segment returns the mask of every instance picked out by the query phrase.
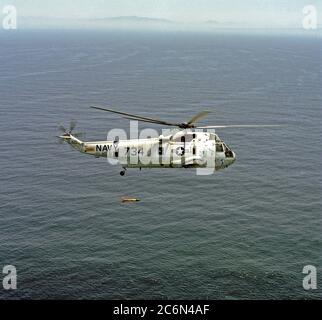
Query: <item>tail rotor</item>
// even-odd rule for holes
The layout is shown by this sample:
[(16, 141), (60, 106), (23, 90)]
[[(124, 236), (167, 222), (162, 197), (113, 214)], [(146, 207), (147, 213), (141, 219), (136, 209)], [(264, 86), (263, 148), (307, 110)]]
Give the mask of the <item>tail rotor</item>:
[(71, 138), (71, 135), (77, 138), (84, 137), (84, 133), (81, 132), (73, 133), (73, 131), (76, 127), (77, 123), (74, 119), (70, 123), (69, 127), (67, 130), (61, 123), (58, 127), (58, 130), (62, 133), (58, 136), (59, 142), (60, 143), (62, 143), (66, 141), (68, 142)]

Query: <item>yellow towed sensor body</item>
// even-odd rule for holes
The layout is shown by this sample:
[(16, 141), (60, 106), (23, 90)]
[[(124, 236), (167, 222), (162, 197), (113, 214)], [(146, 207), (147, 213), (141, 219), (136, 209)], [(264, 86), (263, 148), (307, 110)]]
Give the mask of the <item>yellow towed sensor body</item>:
[(136, 198), (122, 197), (121, 199), (122, 203), (131, 202), (138, 202), (141, 200)]

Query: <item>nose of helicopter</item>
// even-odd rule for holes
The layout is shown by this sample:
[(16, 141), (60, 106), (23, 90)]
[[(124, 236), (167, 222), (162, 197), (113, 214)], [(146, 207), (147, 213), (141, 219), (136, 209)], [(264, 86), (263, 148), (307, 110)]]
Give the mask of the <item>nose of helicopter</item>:
[(230, 151), (232, 152), (232, 156), (230, 157), (226, 157), (225, 162), (225, 163), (227, 167), (233, 164), (236, 160), (236, 155), (234, 151)]

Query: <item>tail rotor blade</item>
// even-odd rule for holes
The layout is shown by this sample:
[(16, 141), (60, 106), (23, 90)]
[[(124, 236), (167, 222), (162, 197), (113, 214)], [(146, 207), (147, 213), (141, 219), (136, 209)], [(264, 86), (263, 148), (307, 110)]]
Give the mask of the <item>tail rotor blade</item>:
[(64, 133), (67, 131), (65, 127), (64, 127), (61, 123), (58, 127), (59, 130)]
[(74, 130), (77, 124), (78, 123), (74, 120), (73, 119), (70, 123), (70, 132)]
[(71, 132), (75, 129), (77, 122), (74, 120), (73, 119), (70, 123), (69, 129), (67, 130), (61, 123), (58, 127), (58, 129), (63, 133), (57, 137), (58, 139), (58, 143), (61, 143), (59, 144), (66, 142), (70, 137), (70, 135), (72, 135), (77, 138), (79, 138), (84, 136), (86, 135), (82, 132), (73, 133)]

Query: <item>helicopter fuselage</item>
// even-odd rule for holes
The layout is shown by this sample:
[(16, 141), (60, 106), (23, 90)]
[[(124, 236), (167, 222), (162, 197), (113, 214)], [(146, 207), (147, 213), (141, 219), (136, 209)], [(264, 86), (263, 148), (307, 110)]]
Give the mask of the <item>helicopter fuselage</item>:
[(196, 132), (184, 130), (167, 136), (160, 136), (157, 138), (108, 141), (100, 141), (84, 142), (70, 134), (68, 138), (61, 136), (71, 145), (80, 152), (94, 156), (98, 158), (101, 157), (108, 159), (112, 164), (120, 164), (124, 169), (129, 168), (210, 168), (217, 170), (223, 169), (233, 164), (237, 156), (216, 134), (208, 132)]

